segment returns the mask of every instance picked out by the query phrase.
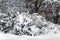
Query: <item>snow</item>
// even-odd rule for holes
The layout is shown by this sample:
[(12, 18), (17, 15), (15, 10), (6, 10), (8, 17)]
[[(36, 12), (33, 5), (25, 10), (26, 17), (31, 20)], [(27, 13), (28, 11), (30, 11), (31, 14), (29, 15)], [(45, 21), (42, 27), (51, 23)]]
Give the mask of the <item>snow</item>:
[(0, 40), (60, 40), (60, 34), (49, 34), (38, 36), (25, 36), (27, 35), (20, 36), (9, 34), (5, 34), (1, 32), (0, 33)]
[(10, 34), (5, 34), (1, 32), (0, 33), (0, 40), (23, 40), (21, 37)]

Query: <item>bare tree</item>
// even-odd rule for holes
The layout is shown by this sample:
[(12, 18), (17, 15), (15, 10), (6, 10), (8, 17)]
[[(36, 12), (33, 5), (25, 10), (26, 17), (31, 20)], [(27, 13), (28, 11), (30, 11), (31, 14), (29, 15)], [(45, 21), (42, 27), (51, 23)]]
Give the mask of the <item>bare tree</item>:
[[(46, 1), (44, 0), (25, 0), (27, 1), (26, 4), (26, 8), (29, 8), (31, 6), (30, 10), (31, 8), (30, 13), (30, 14), (34, 13), (38, 13), (38, 10), (41, 5), (43, 1)], [(33, 4), (33, 5), (32, 6), (32, 4)]]

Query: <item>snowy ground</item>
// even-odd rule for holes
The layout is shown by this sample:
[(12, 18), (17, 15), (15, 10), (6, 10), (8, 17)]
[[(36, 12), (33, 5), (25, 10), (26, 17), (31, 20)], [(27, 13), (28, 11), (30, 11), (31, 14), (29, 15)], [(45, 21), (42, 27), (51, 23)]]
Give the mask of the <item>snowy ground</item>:
[(10, 34), (5, 34), (0, 32), (0, 40), (60, 40), (60, 34), (50, 34), (39, 36), (18, 36)]

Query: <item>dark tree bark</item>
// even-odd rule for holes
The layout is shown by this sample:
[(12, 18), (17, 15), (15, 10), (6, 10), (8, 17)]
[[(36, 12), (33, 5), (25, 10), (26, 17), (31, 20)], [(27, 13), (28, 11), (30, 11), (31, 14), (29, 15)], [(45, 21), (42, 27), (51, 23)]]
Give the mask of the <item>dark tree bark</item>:
[(59, 13), (58, 15), (59, 11), (59, 8), (57, 8), (56, 11), (56, 17), (54, 18), (54, 22), (56, 25), (59, 18)]

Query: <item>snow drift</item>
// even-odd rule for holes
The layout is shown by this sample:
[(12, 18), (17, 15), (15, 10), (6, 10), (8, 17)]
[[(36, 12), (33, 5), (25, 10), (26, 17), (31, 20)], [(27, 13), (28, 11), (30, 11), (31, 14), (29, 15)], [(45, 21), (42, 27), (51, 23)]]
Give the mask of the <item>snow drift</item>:
[(60, 34), (50, 34), (38, 36), (18, 36), (10, 34), (5, 34), (1, 32), (0, 33), (0, 40), (60, 40)]

